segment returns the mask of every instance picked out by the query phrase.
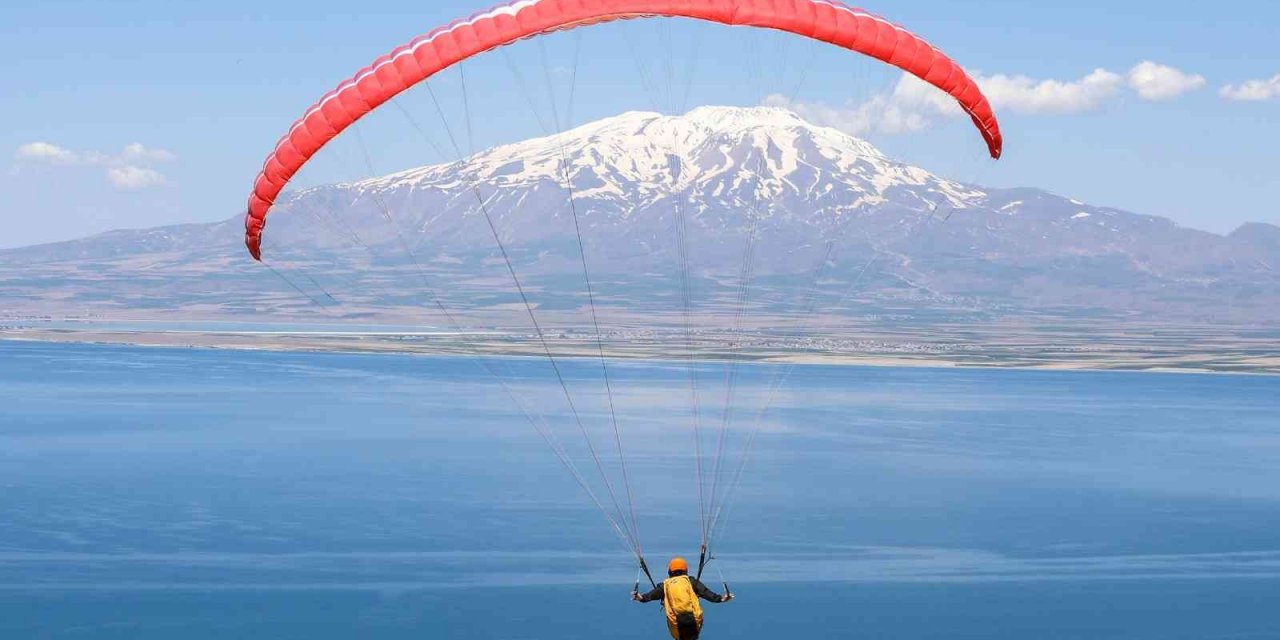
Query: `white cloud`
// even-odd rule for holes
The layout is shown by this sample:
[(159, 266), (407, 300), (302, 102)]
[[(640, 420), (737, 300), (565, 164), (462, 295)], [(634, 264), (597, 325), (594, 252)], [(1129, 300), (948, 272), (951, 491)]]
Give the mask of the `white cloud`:
[(793, 101), (779, 94), (767, 96), (764, 102), (767, 106), (783, 107), (791, 110), (810, 122), (839, 129), (855, 135), (863, 135), (869, 133), (885, 133), (894, 134), (915, 132), (928, 128), (933, 123), (930, 117), (893, 103), (888, 96), (876, 96), (864, 103), (846, 108), (832, 106), (820, 103), (808, 103)]
[(43, 161), (64, 164), (74, 163), (78, 161), (76, 154), (66, 149), (50, 143), (38, 141), (22, 145), (18, 148), (15, 156), (20, 159)]
[[(1136, 93), (1139, 98), (1150, 101), (1165, 101), (1202, 87), (1207, 83), (1203, 77), (1146, 60), (1123, 74), (1100, 68), (1076, 80), (1036, 79), (1021, 75), (975, 75), (974, 78), (997, 111), (1033, 115), (1067, 115), (1096, 111), (1123, 96), (1126, 87)], [(875, 95), (863, 102), (838, 106), (794, 101), (778, 94), (767, 96), (765, 105), (789, 108), (810, 121), (858, 135), (870, 133), (898, 134), (922, 131), (944, 120), (963, 117), (964, 113), (954, 99), (914, 76), (904, 73), (891, 91)]]
[[(839, 106), (794, 101), (777, 94), (766, 97), (765, 105), (789, 108), (806, 119), (821, 125), (834, 127), (855, 135), (872, 133), (897, 134), (918, 132), (933, 127), (938, 121), (963, 116), (964, 112), (952, 97), (911, 75), (904, 73), (891, 92), (875, 95), (862, 103)], [(997, 110), (1033, 114), (1055, 114), (1078, 113), (1099, 108), (1122, 88), (1125, 80), (1120, 76), (1101, 69), (1077, 81), (1036, 80), (1023, 76), (995, 75), (975, 78)]]
[(175, 161), (177, 156), (168, 150), (147, 147), (137, 142), (126, 145), (117, 155), (96, 151), (73, 151), (51, 143), (39, 141), (21, 145), (14, 156), (21, 162), (66, 166), (82, 166), (103, 168), (108, 181), (117, 188), (134, 190), (163, 185), (165, 181), (164, 175), (155, 169), (155, 165)]
[(162, 185), (165, 181), (164, 176), (154, 169), (127, 165), (125, 166), (107, 168), (106, 174), (110, 182), (118, 188), (132, 190), (142, 189)]
[(820, 125), (833, 127), (854, 135), (873, 133), (897, 134), (918, 132), (931, 127), (937, 119), (963, 115), (963, 111), (949, 96), (911, 75), (904, 74), (890, 93), (875, 95), (862, 103), (840, 107), (823, 104), (795, 101), (777, 93), (764, 98), (764, 105), (790, 109), (805, 119)]
[(1025, 114), (1073, 114), (1095, 110), (1117, 95), (1123, 84), (1123, 78), (1118, 74), (1102, 69), (1098, 69), (1076, 81), (1044, 80), (1035, 80), (1025, 76), (1011, 76), (1000, 74), (992, 76), (979, 76), (976, 80), (995, 108)]
[(140, 143), (135, 142), (126, 146), (123, 151), (120, 157), (127, 160), (148, 162), (169, 162), (175, 160), (176, 156), (171, 152), (161, 149), (155, 149), (146, 147)]
[(1175, 68), (1150, 61), (1144, 61), (1132, 68), (1127, 75), (1128, 86), (1144, 100), (1151, 101), (1167, 101), (1187, 93), (1203, 88), (1207, 82), (1203, 76), (1185, 72)]
[(1239, 101), (1263, 101), (1275, 99), (1280, 99), (1280, 73), (1268, 80), (1251, 80), (1239, 85), (1226, 85), (1220, 91), (1220, 95), (1228, 100)]

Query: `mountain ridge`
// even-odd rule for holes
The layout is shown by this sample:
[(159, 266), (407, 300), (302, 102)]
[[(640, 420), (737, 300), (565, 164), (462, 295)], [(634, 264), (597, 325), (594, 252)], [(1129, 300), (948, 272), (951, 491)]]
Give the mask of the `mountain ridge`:
[[(420, 167), (355, 182), (320, 186), (286, 193), (266, 223), (264, 257), (298, 267), (328, 296), (324, 283), (347, 277), (358, 291), (370, 280), (393, 282), (406, 292), (443, 281), (464, 308), (509, 304), (486, 215), (523, 276), (543, 294), (539, 303), (553, 309), (581, 306), (581, 268), (572, 217), (580, 223), (593, 277), (599, 276), (606, 306), (625, 307), (629, 295), (673, 311), (672, 279), (680, 262), (675, 227), (683, 225), (698, 300), (719, 311), (733, 297), (747, 239), (755, 237), (751, 265), (760, 293), (750, 300), (762, 310), (778, 310), (787, 291), (805, 291), (819, 265), (833, 281), (858, 279), (861, 289), (841, 314), (907, 306), (938, 313), (1075, 313), (1205, 319), (1228, 307), (1233, 321), (1269, 320), (1280, 307), (1280, 227), (1254, 222), (1224, 236), (1179, 226), (1168, 219), (1091, 205), (1035, 188), (995, 189), (957, 182), (892, 159), (864, 141), (777, 108), (701, 107), (679, 116), (633, 111), (551, 135), (489, 148), (457, 162)], [(5, 285), (4, 292), (24, 298), (119, 311), (124, 303), (95, 301), (118, 289), (122, 300), (147, 300), (147, 309), (175, 309), (193, 313), (264, 313), (300, 309), (277, 294), (264, 297), (242, 246), (239, 218), (219, 222), (111, 232), (78, 240), (0, 251), (0, 273), (11, 281), (32, 278), (18, 270), (43, 264), (51, 289)], [(420, 305), (423, 295), (358, 296), (342, 291), (360, 311)], [(158, 268), (188, 278), (168, 284), (146, 278)], [(244, 296), (219, 302), (205, 292), (211, 288)], [(834, 285), (822, 293), (833, 306), (842, 301)], [(85, 272), (96, 272), (90, 294)]]

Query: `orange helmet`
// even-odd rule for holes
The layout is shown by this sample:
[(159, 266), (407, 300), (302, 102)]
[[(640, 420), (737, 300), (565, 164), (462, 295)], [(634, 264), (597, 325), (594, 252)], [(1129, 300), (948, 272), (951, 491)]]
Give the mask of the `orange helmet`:
[(670, 574), (678, 572), (688, 572), (689, 568), (688, 562), (683, 557), (673, 557), (668, 564), (668, 573)]

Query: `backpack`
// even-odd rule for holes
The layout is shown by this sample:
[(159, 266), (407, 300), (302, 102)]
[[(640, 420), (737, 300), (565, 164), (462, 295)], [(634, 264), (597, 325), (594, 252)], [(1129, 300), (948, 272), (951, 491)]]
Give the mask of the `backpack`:
[(703, 620), (703, 612), (697, 595), (688, 576), (675, 576), (663, 582), (664, 594), (663, 604), (667, 619), (669, 628), (672, 632), (673, 637), (679, 637), (678, 630), (692, 629), (695, 633), (701, 628)]

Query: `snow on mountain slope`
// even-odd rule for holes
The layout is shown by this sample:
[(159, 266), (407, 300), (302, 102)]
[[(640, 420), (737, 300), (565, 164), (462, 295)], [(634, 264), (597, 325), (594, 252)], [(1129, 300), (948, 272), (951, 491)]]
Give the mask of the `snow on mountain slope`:
[(701, 107), (679, 117), (634, 111), (588, 124), (564, 133), (496, 147), (457, 163), (418, 168), (342, 187), (363, 194), (377, 193), (388, 198), (415, 192), (447, 192), (473, 199), (472, 186), (504, 203), (529, 195), (528, 191), (550, 186), (562, 189), (566, 175), (578, 199), (594, 203), (616, 205), (612, 213), (625, 217), (676, 195), (699, 212), (717, 207), (783, 209), (803, 201), (808, 210), (845, 211), (887, 203), (906, 187), (918, 208), (947, 203), (960, 208), (981, 201), (984, 193), (890, 159), (868, 143), (833, 129), (810, 125), (791, 112), (776, 108)]
[[(492, 148), (462, 163), (420, 168), (360, 183), (357, 188), (391, 189), (427, 186), (448, 188), (464, 182), (506, 187), (529, 185), (545, 179), (560, 181), (565, 160), (573, 182), (594, 183), (579, 191), (581, 197), (634, 195), (637, 190), (643, 193), (690, 191), (715, 197), (749, 188), (752, 195), (771, 197), (787, 190), (818, 197), (831, 185), (802, 179), (807, 174), (826, 171), (828, 179), (852, 180), (874, 197), (882, 197), (887, 189), (898, 184), (924, 185), (933, 178), (923, 170), (892, 161), (868, 143), (833, 129), (810, 125), (793, 113), (779, 108), (701, 107), (679, 117), (646, 112), (631, 112), (578, 127), (565, 133)], [(969, 193), (958, 184), (936, 181), (959, 199)]]

